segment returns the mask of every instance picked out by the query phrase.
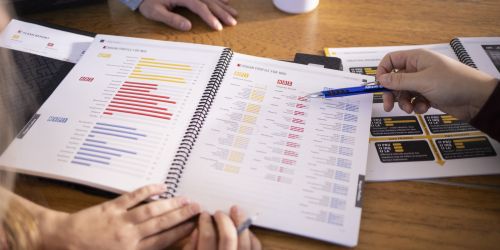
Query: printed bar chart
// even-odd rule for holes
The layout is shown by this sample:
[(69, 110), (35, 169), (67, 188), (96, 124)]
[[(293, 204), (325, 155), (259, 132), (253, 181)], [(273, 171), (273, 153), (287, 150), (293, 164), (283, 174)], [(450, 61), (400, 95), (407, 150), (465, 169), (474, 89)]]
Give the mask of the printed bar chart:
[[(89, 167), (100, 168), (117, 171), (136, 176), (144, 173), (144, 169), (151, 161), (151, 156), (156, 150), (152, 145), (157, 144), (160, 140), (159, 134), (135, 127), (122, 125), (109, 122), (96, 122), (93, 126), (89, 126), (86, 134), (81, 134), (80, 144), (77, 148), (70, 162), (72, 164)], [(80, 136), (78, 132), (75, 137)]]
[[(179, 103), (185, 101), (185, 96), (191, 92), (192, 85), (196, 82), (203, 65), (195, 63), (189, 63), (175, 62), (165, 59), (146, 57), (138, 57), (128, 56), (122, 61), (116, 61), (107, 65), (112, 68), (117, 72), (112, 75), (114, 76), (120, 75), (124, 80), (113, 80), (108, 86), (105, 99), (106, 104), (101, 114), (110, 118), (116, 118), (121, 121), (145, 121), (154, 123), (159, 125), (173, 120), (180, 110)], [(116, 59), (111, 55), (103, 59), (111, 60)]]

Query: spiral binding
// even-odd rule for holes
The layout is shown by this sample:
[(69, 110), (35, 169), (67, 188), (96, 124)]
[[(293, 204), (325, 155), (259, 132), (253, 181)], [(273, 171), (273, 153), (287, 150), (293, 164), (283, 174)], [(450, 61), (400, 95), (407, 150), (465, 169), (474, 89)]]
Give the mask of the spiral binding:
[(196, 140), (202, 127), (217, 92), (219, 88), (233, 54), (232, 50), (228, 48), (224, 48), (222, 53), (213, 73), (212, 74), (195, 111), (192, 117), (187, 129), (171, 164), (170, 169), (164, 182), (167, 186), (167, 190), (161, 197), (166, 198), (170, 198), (174, 197), (181, 179), (186, 163), (193, 148)]
[(477, 67), (471, 58), (468, 53), (463, 46), (463, 45), (459, 39), (457, 38), (455, 38), (451, 40), (450, 44), (459, 60), (463, 63), (469, 66), (477, 69)]

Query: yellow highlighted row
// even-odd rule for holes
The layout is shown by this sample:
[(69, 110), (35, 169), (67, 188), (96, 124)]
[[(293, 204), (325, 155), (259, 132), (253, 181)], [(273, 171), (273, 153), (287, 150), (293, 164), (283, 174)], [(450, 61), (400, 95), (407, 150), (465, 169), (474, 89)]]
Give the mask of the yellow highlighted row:
[(440, 117), (444, 120), (446, 119), (453, 120), (459, 120), (451, 115), (443, 115)]
[(384, 120), (385, 125), (386, 124), (388, 124), (393, 123), (391, 124), (400, 123), (416, 123), (416, 120), (395, 120), (397, 121), (389, 120)]
[(228, 160), (230, 161), (237, 162), (239, 163), (243, 161), (244, 155), (242, 152), (232, 151), (231, 152), (229, 155)]
[(454, 143), (472, 142), (483, 141), (487, 140), (485, 139), (487, 138), (470, 138), (468, 139), (462, 139), (454, 140)]
[(224, 167), (223, 171), (225, 172), (232, 173), (239, 173), (240, 168), (236, 166), (231, 165), (227, 165), (227, 163)]
[(158, 62), (153, 58), (140, 58), (142, 59), (138, 62), (141, 63), (156, 64), (161, 65), (165, 65), (179, 67), (191, 68), (191, 66), (186, 64), (168, 63), (162, 62)]
[(144, 63), (158, 65), (169, 66), (183, 68), (191, 68), (191, 66), (186, 64), (172, 63), (156, 62), (141, 60), (140, 59), (139, 63)]
[(245, 126), (241, 125), (238, 131), (238, 133), (247, 135), (252, 133), (253, 132), (253, 128), (248, 126)]
[(248, 112), (255, 113), (259, 113), (260, 111), (260, 106), (255, 104), (248, 104), (246, 108), (247, 113)]
[(132, 76), (132, 75), (128, 77), (134, 79), (150, 80), (161, 81), (165, 82), (180, 83), (186, 83), (183, 81), (174, 80), (168, 79), (156, 78), (148, 77), (144, 77)]
[(130, 75), (145, 77), (163, 78), (172, 79), (182, 81), (186, 80), (185, 79), (180, 77), (167, 76), (163, 75), (150, 74), (138, 73), (134, 73)]
[(246, 115), (245, 114), (242, 120), (243, 122), (252, 123), (250, 124), (255, 124), (256, 120), (256, 116)]
[(141, 64), (137, 64), (136, 67), (146, 67), (157, 68), (168, 69), (181, 70), (185, 71), (189, 71), (193, 70), (191, 68), (187, 68), (171, 66), (163, 66), (155, 65), (140, 63)]
[(365, 74), (370, 75), (376, 75), (376, 69), (368, 68), (364, 68), (365, 72)]

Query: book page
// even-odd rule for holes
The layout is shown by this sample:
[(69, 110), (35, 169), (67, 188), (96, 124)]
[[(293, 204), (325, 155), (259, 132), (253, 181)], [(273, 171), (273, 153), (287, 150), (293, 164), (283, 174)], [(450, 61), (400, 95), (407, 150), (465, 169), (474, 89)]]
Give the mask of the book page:
[(235, 54), (186, 166), (178, 193), (200, 202), (209, 211), (228, 209), (232, 204), (238, 204), (251, 215), (259, 213), (256, 225), (336, 243), (352, 246), (357, 244), (361, 211), (361, 191), (365, 170), (372, 94), (326, 99), (304, 99), (305, 95), (325, 89), (360, 85), (364, 80), (371, 81), (370, 77), (238, 54)]
[(465, 38), (458, 38), (467, 52), (479, 70), (485, 72), (498, 79), (500, 79), (500, 37), (469, 37)]
[[(474, 128), (468, 124), (438, 110), (431, 108), (427, 113), (420, 115), (414, 113), (408, 114), (400, 109), (396, 104), (392, 112), (385, 112), (383, 108), (382, 93), (374, 94), (370, 134), (369, 155), (367, 169), (367, 181), (384, 181), (444, 177), (470, 175), (495, 174), (500, 173), (499, 162), (500, 144)], [(342, 59), (345, 71), (367, 75), (375, 75), (377, 67), (381, 59), (388, 53), (394, 51), (421, 48), (426, 48), (458, 60), (450, 46), (446, 44), (380, 47), (348, 48), (325, 48), (326, 56), (336, 56)]]
[(0, 158), (0, 165), (9, 167), (17, 171), (76, 182), (117, 192), (130, 191), (145, 184), (163, 182), (175, 152), (196, 106), (220, 57), (223, 48), (211, 46), (158, 41), (114, 36), (98, 35), (84, 56), (37, 112)]
[(0, 35), (0, 46), (11, 49), (30, 53), (68, 62), (75, 63), (79, 60), (95, 38), (87, 36), (50, 28), (43, 26), (12, 19), (10, 22)]

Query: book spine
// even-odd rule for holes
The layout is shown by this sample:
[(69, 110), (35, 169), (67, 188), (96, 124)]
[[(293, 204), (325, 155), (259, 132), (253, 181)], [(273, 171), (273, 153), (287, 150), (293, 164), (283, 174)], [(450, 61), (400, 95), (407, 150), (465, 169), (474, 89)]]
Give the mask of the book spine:
[(167, 185), (167, 192), (161, 197), (166, 198), (171, 198), (175, 196), (190, 154), (193, 148), (204, 123), (216, 94), (224, 77), (233, 54), (232, 50), (228, 48), (225, 48), (222, 53), (213, 73), (212, 74), (208, 83), (186, 130), (172, 162), (169, 171), (165, 180), (165, 184)]
[(450, 44), (455, 53), (459, 60), (461, 62), (469, 66), (477, 69), (477, 67), (466, 50), (461, 42), (458, 38), (455, 38), (451, 40)]

